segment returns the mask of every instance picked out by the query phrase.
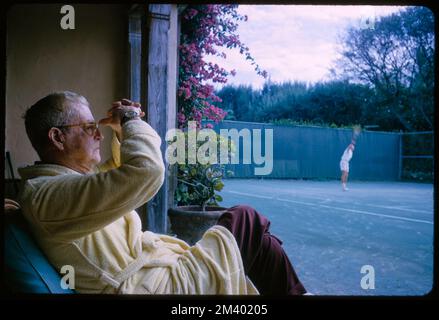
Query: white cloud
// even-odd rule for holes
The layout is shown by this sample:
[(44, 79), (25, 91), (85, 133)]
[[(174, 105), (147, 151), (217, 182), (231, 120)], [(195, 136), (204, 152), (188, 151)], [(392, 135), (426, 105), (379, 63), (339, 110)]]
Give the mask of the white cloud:
[[(359, 24), (360, 20), (368, 17), (372, 18), (390, 14), (400, 10), (404, 7), (388, 6), (330, 6), (294, 5), (240, 5), (237, 12), (248, 15), (248, 22), (241, 22), (238, 31), (241, 41), (249, 47), (252, 55), (261, 67), (269, 72), (272, 81), (278, 82), (298, 80), (308, 82), (314, 82), (325, 79), (328, 74), (328, 70), (337, 54), (337, 37), (347, 26)], [(236, 77), (231, 77), (227, 84), (251, 84), (255, 87), (261, 87), (264, 81), (262, 77), (258, 76), (249, 62), (236, 50), (226, 50), (227, 59), (208, 57), (208, 61), (214, 61), (229, 70), (236, 69), (237, 73)]]

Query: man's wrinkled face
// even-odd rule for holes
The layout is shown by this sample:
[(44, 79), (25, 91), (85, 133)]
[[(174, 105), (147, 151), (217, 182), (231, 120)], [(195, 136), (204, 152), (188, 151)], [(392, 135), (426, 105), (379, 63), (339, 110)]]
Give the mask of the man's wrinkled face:
[(100, 150), (100, 141), (104, 138), (99, 129), (93, 131), (93, 126), (92, 124), (96, 122), (87, 104), (78, 102), (72, 106), (76, 111), (76, 116), (71, 124), (86, 124), (83, 126), (70, 127), (66, 132), (66, 140), (64, 145), (66, 153), (68, 154), (69, 158), (73, 160), (78, 164), (82, 166), (92, 168), (101, 161)]

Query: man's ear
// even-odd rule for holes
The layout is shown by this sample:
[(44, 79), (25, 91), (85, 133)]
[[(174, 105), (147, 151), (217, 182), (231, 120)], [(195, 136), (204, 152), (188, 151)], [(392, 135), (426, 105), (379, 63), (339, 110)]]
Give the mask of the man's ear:
[(48, 135), (48, 137), (50, 142), (52, 145), (52, 146), (61, 151), (64, 150), (64, 146), (65, 138), (64, 133), (58, 128), (53, 127), (49, 130)]

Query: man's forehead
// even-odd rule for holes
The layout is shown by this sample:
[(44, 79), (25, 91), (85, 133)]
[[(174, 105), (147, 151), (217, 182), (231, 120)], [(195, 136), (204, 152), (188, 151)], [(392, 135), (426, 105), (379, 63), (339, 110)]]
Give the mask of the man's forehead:
[(74, 105), (75, 110), (77, 111), (77, 115), (81, 120), (90, 121), (94, 121), (94, 118), (88, 103), (79, 102)]

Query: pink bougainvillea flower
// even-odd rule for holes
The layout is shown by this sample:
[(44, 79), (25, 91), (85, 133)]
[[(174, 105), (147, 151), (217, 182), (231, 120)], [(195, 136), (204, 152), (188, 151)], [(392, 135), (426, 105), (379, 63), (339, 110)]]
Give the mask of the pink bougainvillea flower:
[(249, 53), (249, 49), (240, 40), (237, 31), (239, 21), (247, 21), (248, 17), (237, 13), (238, 5), (211, 4), (213, 5), (187, 5), (182, 12), (179, 52), (179, 73), (177, 94), (179, 110), (177, 117), (179, 126), (183, 127), (191, 120), (196, 121), (199, 129), (204, 118), (217, 122), (223, 120), (228, 113), (214, 105), (210, 104), (223, 101), (214, 94), (214, 87), (206, 82), (221, 83), (226, 83), (229, 75), (236, 76), (236, 70), (228, 71), (216, 64), (205, 60), (206, 55), (214, 55), (226, 58), (226, 54), (217, 50), (222, 47), (239, 49), (240, 53), (245, 55), (246, 59), (251, 61), (259, 75), (266, 77), (266, 71), (261, 70)]

